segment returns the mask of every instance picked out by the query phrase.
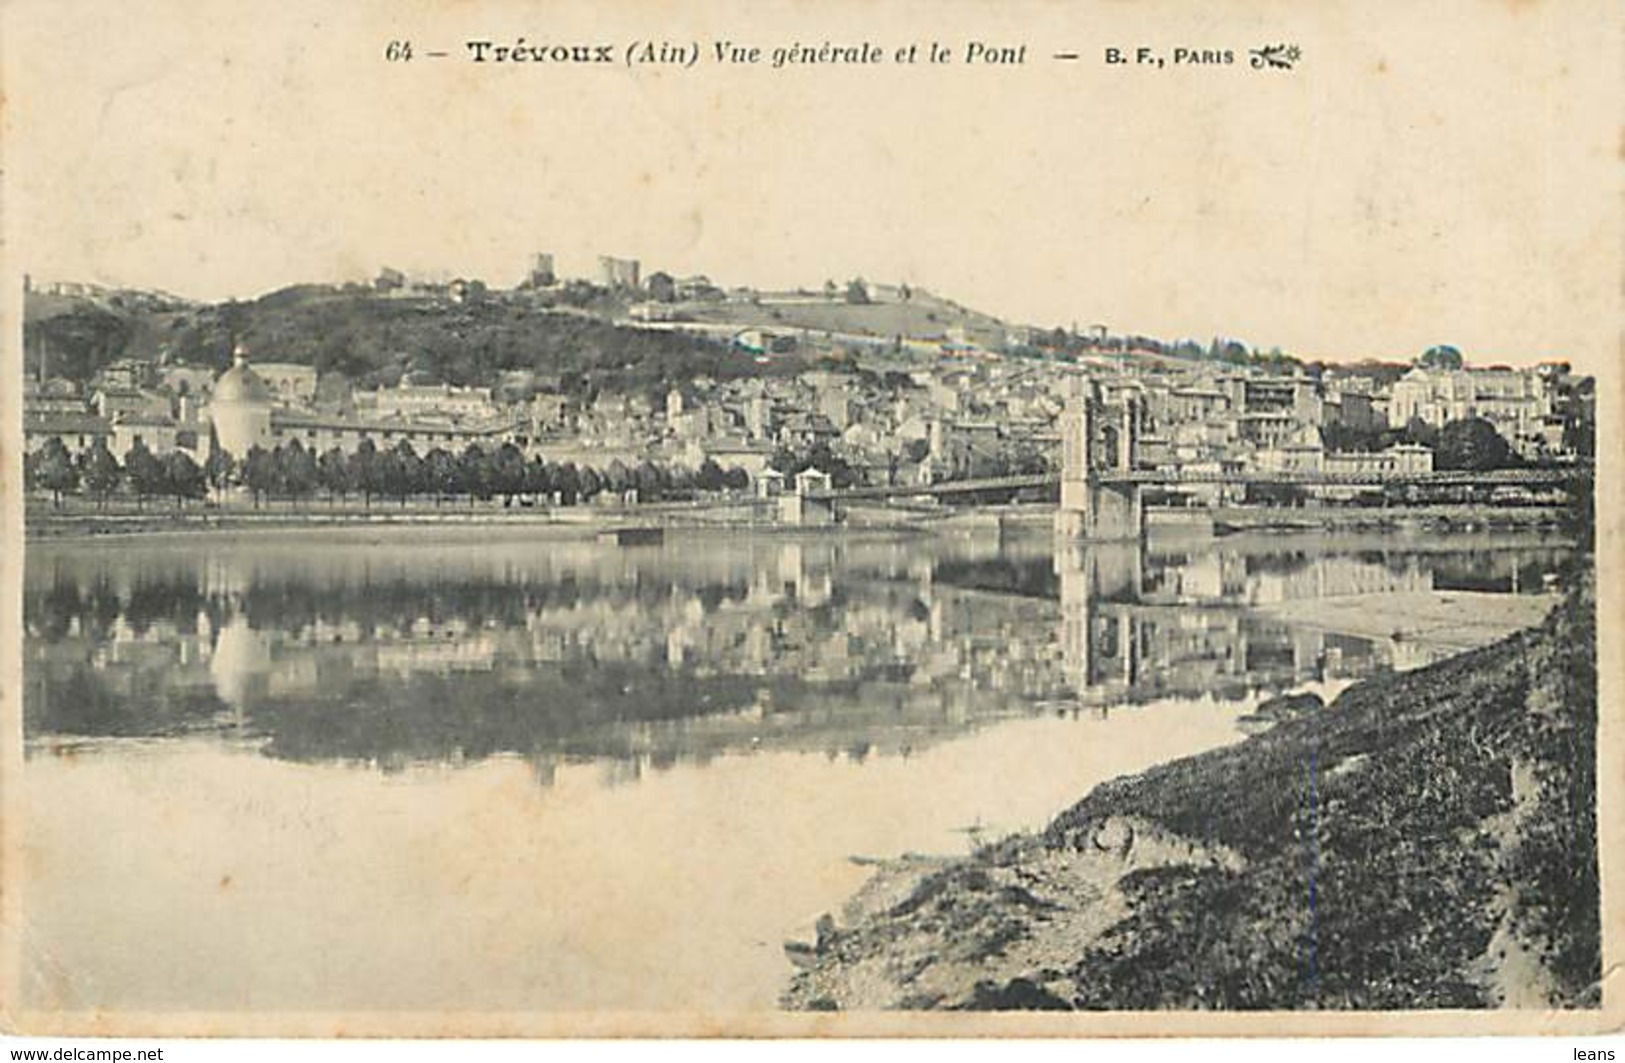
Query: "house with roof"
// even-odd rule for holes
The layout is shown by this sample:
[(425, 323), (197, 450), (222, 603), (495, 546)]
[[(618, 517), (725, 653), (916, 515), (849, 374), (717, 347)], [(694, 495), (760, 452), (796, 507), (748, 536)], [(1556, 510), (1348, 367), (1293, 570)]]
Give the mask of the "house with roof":
[(170, 399), (164, 395), (136, 388), (105, 386), (96, 390), (91, 397), (91, 405), (97, 414), (108, 419), (121, 415), (149, 415), (154, 416), (168, 413), (170, 409)]
[(161, 456), (176, 450), (186, 451), (196, 459), (205, 456), (200, 453), (199, 431), (196, 423), (186, 424), (168, 415), (127, 414), (114, 417), (110, 423), (109, 450), (122, 461), (138, 443), (155, 455)]
[(89, 452), (100, 442), (111, 440), (111, 425), (106, 419), (85, 410), (77, 413), (51, 413), (36, 415), (24, 415), (23, 430), (25, 453), (32, 454), (38, 452), (53, 439), (59, 440), (71, 456), (77, 457)]
[(1281, 473), (1311, 473), (1322, 471), (1326, 450), (1321, 428), (1315, 424), (1304, 424), (1274, 444), (1259, 447), (1254, 453), (1254, 466), (1261, 471)]

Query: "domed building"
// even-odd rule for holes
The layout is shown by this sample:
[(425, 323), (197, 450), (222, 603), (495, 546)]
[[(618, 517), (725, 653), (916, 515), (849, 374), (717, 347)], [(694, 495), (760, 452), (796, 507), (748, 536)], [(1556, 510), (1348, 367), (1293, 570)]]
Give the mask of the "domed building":
[(215, 443), (239, 461), (254, 447), (272, 448), (271, 412), (274, 404), (273, 392), (249, 366), (246, 351), (240, 346), (235, 352), (233, 366), (222, 374), (215, 383), (210, 400), (208, 414), (213, 427)]

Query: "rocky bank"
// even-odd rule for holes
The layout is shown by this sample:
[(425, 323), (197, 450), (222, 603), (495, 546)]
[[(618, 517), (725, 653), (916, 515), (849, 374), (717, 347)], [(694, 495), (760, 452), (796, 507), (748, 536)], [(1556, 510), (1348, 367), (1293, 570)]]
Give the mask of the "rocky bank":
[(1588, 580), (1536, 627), (1424, 669), (1372, 679), (1350, 688), (1325, 709), (1300, 713), (1241, 743), (1101, 785), (1038, 835), (1009, 839), (960, 861), (902, 861), (883, 867), (837, 921), (826, 921), (783, 999), (795, 1009), (1398, 1009), (1598, 1006), (1600, 931), (1595, 805), (1596, 677), (1595, 593)]

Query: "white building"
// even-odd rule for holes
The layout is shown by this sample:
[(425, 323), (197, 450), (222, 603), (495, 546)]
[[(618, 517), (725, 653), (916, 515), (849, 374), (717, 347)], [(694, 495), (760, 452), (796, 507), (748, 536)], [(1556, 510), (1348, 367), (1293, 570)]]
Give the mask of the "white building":
[(260, 362), (255, 365), (254, 372), (270, 391), (278, 404), (285, 406), (310, 404), (314, 400), (317, 388), (317, 371), (313, 366), (290, 363)]
[(357, 395), (358, 404), (370, 406), (380, 418), (394, 417), (411, 418), (437, 417), (470, 420), (488, 419), (498, 415), (490, 388), (458, 387), (446, 384), (415, 384), (406, 378), (396, 388), (381, 388), (370, 395), (363, 393)]
[(256, 445), (267, 450), (274, 446), (271, 430), (271, 415), (275, 400), (272, 391), (249, 366), (247, 353), (240, 347), (235, 354), (233, 366), (224, 372), (215, 383), (207, 410), (207, 417), (212, 424), (217, 444), (239, 460)]

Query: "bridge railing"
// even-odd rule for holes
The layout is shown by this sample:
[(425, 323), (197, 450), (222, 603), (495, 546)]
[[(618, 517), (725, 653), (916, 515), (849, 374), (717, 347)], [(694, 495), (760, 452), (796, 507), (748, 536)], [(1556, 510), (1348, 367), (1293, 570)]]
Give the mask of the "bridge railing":
[[(1566, 486), (1590, 477), (1591, 469), (1585, 465), (1559, 468), (1472, 470), (1326, 472), (1313, 470), (1285, 471), (1246, 470), (1231, 472), (1196, 472), (1173, 470), (1100, 471), (1093, 475), (1096, 483), (1150, 486), (1168, 486), (1204, 484), (1338, 486)], [(1047, 473), (947, 481), (928, 485), (881, 485), (809, 492), (805, 497), (817, 501), (872, 499), (915, 496), (937, 496), (996, 491), (1043, 489), (1059, 486), (1061, 475)]]

